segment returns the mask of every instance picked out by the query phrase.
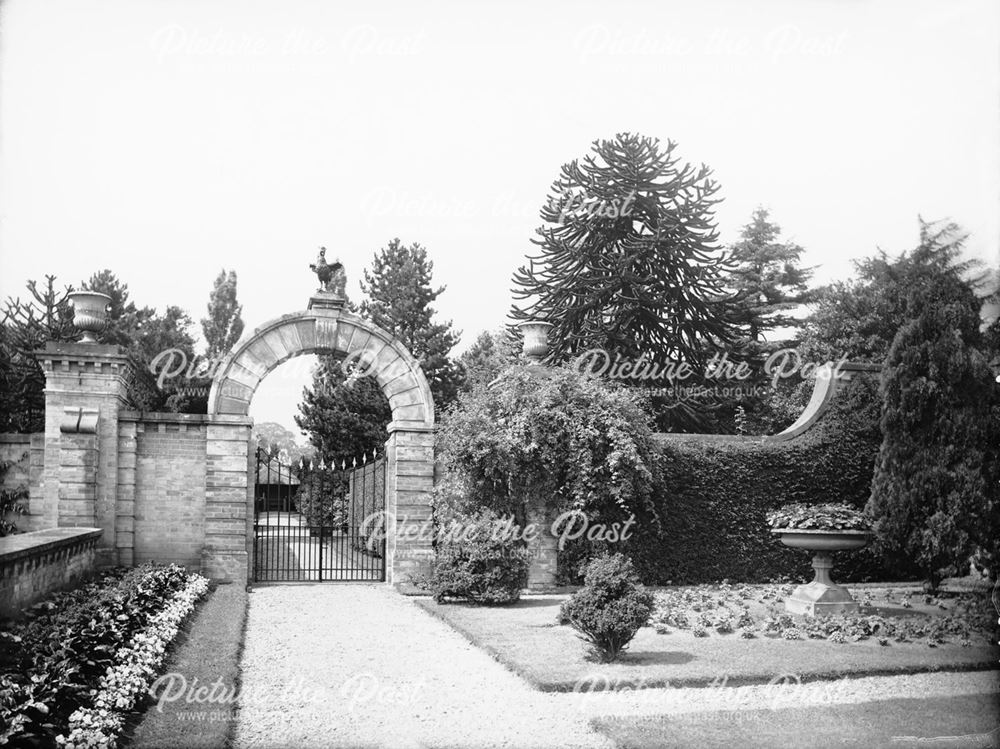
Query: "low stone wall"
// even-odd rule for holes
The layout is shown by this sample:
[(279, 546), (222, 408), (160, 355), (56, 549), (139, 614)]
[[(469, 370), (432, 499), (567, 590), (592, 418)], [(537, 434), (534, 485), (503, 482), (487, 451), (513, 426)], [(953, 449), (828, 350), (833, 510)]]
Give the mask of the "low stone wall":
[(103, 532), (97, 528), (58, 528), (0, 537), (0, 620), (18, 617), (22, 610), (55, 591), (77, 585), (92, 574), (95, 566), (96, 548)]

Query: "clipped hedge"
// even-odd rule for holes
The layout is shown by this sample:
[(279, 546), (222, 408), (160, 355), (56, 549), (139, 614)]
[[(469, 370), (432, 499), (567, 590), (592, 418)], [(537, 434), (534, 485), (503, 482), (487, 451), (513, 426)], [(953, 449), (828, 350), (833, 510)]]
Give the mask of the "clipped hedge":
[[(769, 531), (766, 514), (788, 503), (843, 503), (862, 511), (869, 497), (874, 465), (881, 440), (879, 426), (878, 374), (857, 373), (832, 402), (830, 408), (811, 429), (787, 442), (717, 441), (690, 439), (662, 441), (657, 506), (664, 530), (659, 533), (647, 524), (638, 526), (627, 550), (646, 584), (690, 584), (721, 581), (762, 582), (788, 576), (810, 579), (810, 558), (805, 552), (784, 547)], [(869, 549), (836, 555), (834, 575), (840, 582), (916, 580), (920, 574), (914, 567), (894, 567)]]

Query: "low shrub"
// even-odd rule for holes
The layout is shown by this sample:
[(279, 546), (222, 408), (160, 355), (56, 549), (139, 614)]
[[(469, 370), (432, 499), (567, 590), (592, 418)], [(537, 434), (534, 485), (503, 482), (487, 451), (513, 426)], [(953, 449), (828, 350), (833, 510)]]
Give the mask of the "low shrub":
[(595, 655), (603, 661), (614, 661), (628, 645), (640, 628), (648, 623), (654, 607), (654, 596), (640, 584), (631, 561), (621, 554), (597, 556), (586, 568), (584, 587), (561, 605), (560, 618), (568, 622), (591, 645)]
[(437, 551), (437, 558), (428, 584), (436, 602), (442, 603), (449, 599), (467, 600), (483, 604), (500, 604), (516, 602), (527, 581), (528, 565), (528, 553), (523, 544), (513, 539), (506, 525), (494, 515), (485, 513), (460, 523), (461, 531), (457, 540), (441, 545)]
[[(207, 580), (173, 564), (167, 567), (147, 566), (107, 573), (98, 580), (71, 591), (59, 593), (29, 609), (27, 618), (0, 632), (0, 743), (15, 746), (52, 746), (72, 728), (90, 729), (79, 722), (94, 709), (105, 723), (99, 733), (107, 739), (80, 733), (73, 746), (114, 746), (115, 725), (120, 730), (123, 721), (117, 711), (129, 709), (146, 683), (138, 680), (159, 662), (155, 657), (132, 655), (144, 652), (160, 656), (177, 630), (158, 618), (169, 610), (176, 626), (206, 588)], [(179, 600), (187, 601), (187, 605), (173, 605)]]

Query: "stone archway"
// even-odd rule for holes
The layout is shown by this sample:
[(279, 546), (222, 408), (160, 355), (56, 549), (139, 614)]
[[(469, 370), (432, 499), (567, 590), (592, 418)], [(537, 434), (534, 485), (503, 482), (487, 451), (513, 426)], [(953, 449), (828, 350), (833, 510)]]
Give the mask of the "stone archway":
[(212, 576), (232, 579), (249, 578), (252, 549), (252, 517), (253, 487), (247, 479), (251, 450), (248, 411), (254, 392), (265, 376), (280, 364), (298, 355), (316, 353), (358, 358), (381, 387), (391, 407), (392, 416), (386, 448), (386, 575), (388, 583), (406, 583), (407, 577), (425, 570), (433, 550), (423, 529), (429, 520), (434, 464), (433, 446), (434, 406), (428, 383), (415, 359), (397, 339), (374, 324), (344, 310), (341, 303), (314, 296), (307, 311), (284, 315), (259, 327), (241, 341), (218, 367), (211, 389), (208, 406), (210, 420), (207, 449), (206, 518), (206, 544), (202, 567)]

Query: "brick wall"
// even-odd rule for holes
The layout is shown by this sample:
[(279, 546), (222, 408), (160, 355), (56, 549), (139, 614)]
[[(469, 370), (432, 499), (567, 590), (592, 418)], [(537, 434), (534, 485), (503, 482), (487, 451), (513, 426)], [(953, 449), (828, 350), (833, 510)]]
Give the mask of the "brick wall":
[(205, 542), (206, 446), (206, 425), (203, 417), (193, 419), (184, 414), (143, 414), (142, 420), (122, 419), (119, 435), (119, 486), (118, 545), (120, 550), (131, 548), (131, 564), (139, 564), (149, 561), (181, 564), (193, 570), (200, 569), (202, 548)]
[(44, 433), (2, 433), (0, 437), (0, 461), (11, 464), (8, 471), (0, 479), (0, 489), (11, 491), (23, 486), (28, 490), (29, 496), (19, 502), (26, 510), (25, 514), (13, 518), (20, 532), (24, 532), (40, 528), (43, 524), (32, 517), (31, 498), (37, 498), (37, 515), (41, 512), (40, 496), (41, 488), (41, 478), (44, 465)]
[(95, 564), (96, 549), (102, 530), (93, 528), (58, 528), (13, 535), (0, 538), (0, 619), (16, 618), (22, 610), (57, 590), (75, 586), (92, 574)]

